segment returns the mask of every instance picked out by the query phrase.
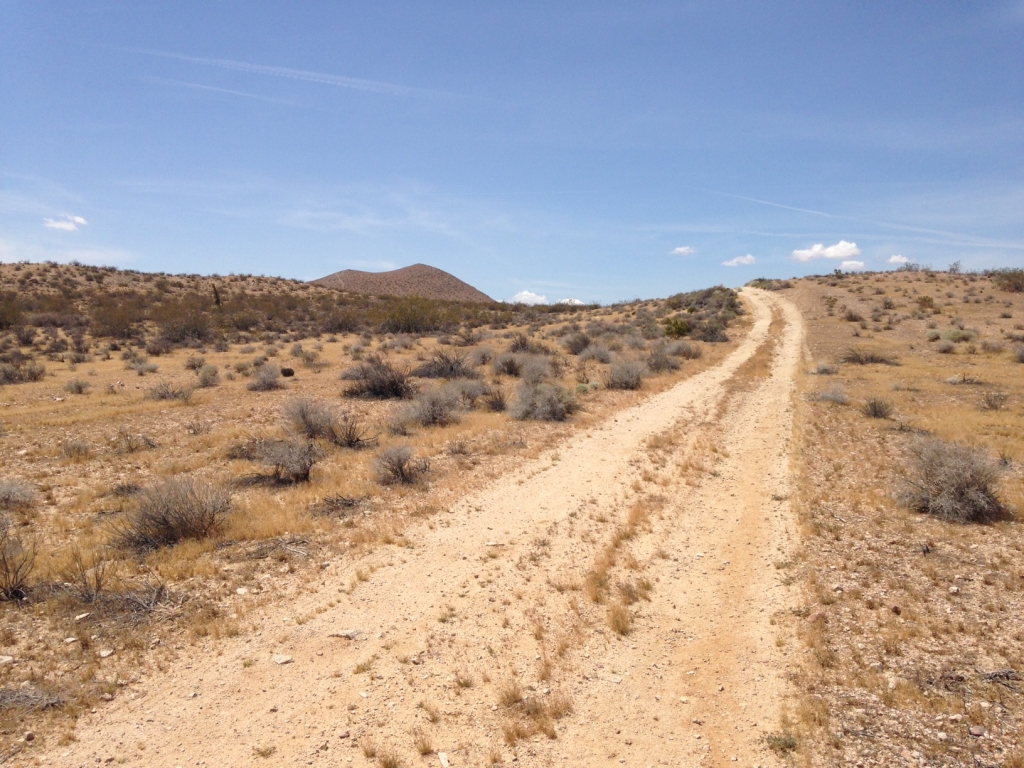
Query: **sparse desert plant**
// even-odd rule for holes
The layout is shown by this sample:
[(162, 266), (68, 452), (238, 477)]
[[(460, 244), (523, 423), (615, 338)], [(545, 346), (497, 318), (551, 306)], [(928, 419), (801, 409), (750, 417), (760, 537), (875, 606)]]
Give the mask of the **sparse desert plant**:
[(135, 497), (135, 505), (115, 527), (116, 540), (123, 546), (133, 549), (144, 550), (170, 546), (187, 539), (202, 539), (214, 534), (222, 524), (230, 509), (230, 497), (225, 490), (189, 477), (176, 477), (142, 490)]
[(258, 369), (255, 378), (247, 384), (247, 389), (251, 391), (269, 391), (281, 389), (285, 386), (281, 381), (281, 370), (275, 365), (263, 364)]
[(369, 427), (364, 424), (360, 416), (356, 413), (344, 412), (338, 416), (333, 428), (332, 442), (339, 446), (354, 449), (359, 449), (371, 446), (376, 443), (379, 437), (379, 432), (375, 432)]
[(898, 361), (892, 357), (876, 351), (868, 351), (856, 348), (852, 348), (844, 352), (841, 358), (841, 362), (860, 365), (879, 364), (894, 366), (898, 365)]
[(695, 359), (700, 358), (703, 352), (700, 345), (687, 341), (676, 341), (668, 344), (666, 351), (671, 355), (681, 357), (685, 359)]
[(511, 408), (511, 414), (514, 419), (521, 420), (563, 421), (579, 409), (579, 405), (573, 395), (559, 385), (542, 383), (537, 385), (523, 384), (517, 392), (517, 397)]
[(536, 385), (548, 378), (552, 375), (552, 365), (555, 360), (533, 355), (529, 355), (523, 361), (520, 376), (523, 381), (531, 385)]
[(634, 390), (640, 389), (647, 371), (643, 363), (635, 360), (625, 359), (619, 359), (612, 364), (607, 381), (607, 387), (611, 389)]
[(72, 379), (65, 383), (64, 388), (65, 391), (72, 394), (82, 395), (87, 393), (91, 386), (89, 382), (82, 379)]
[(467, 357), (454, 351), (444, 350), (436, 350), (429, 360), (428, 360), (413, 371), (413, 375), (423, 378), (438, 378), (447, 379), (474, 378), (477, 374), (469, 363)]
[(508, 393), (502, 386), (493, 386), (489, 388), (484, 397), (484, 402), (486, 409), (492, 412), (503, 412), (507, 409), (508, 403)]
[(118, 430), (116, 444), (119, 451), (123, 453), (130, 454), (145, 450), (156, 448), (156, 443), (152, 439), (145, 435), (131, 432), (126, 426), (121, 426)]
[(989, 411), (1000, 411), (1005, 409), (1009, 399), (1009, 394), (1001, 391), (988, 391), (982, 394), (981, 409)]
[(817, 375), (836, 375), (839, 371), (838, 366), (832, 364), (818, 363), (814, 372)]
[(579, 360), (584, 361), (594, 360), (600, 363), (608, 364), (611, 360), (611, 352), (605, 344), (597, 343), (592, 343), (579, 354)]
[(817, 402), (828, 402), (839, 405), (847, 405), (849, 401), (848, 397), (844, 391), (838, 386), (833, 386), (826, 390), (813, 392), (808, 395), (809, 400)]
[(0, 364), (0, 385), (34, 382), (42, 380), (46, 373), (46, 367), (40, 363), (32, 361), (19, 365), (8, 364), (6, 363)]
[(862, 414), (869, 418), (884, 419), (890, 419), (894, 413), (894, 409), (891, 403), (883, 399), (875, 397), (872, 397), (865, 400), (861, 408)]
[(306, 397), (298, 397), (286, 402), (282, 408), (282, 416), (287, 426), (291, 432), (305, 437), (311, 440), (320, 439), (334, 442), (335, 435), (335, 427), (337, 419), (332, 407), (326, 402)]
[(678, 370), (681, 364), (673, 357), (668, 354), (664, 345), (658, 345), (653, 348), (647, 358), (646, 363), (647, 368), (652, 372), (659, 373)]
[(997, 495), (997, 486), (1000, 474), (997, 462), (981, 449), (927, 437), (910, 446), (911, 461), (904, 470), (897, 496), (901, 503), (914, 511), (957, 522), (986, 522), (1007, 517), (1010, 511)]
[(629, 634), (632, 630), (632, 618), (628, 607), (622, 602), (616, 602), (609, 607), (607, 615), (608, 624), (615, 632), (621, 636)]
[(33, 486), (22, 481), (5, 479), (0, 481), (0, 510), (22, 510), (30, 508), (36, 502), (36, 492)]
[(379, 453), (375, 461), (378, 480), (384, 485), (399, 484), (413, 484), (419, 479), (420, 475), (428, 469), (428, 463), (424, 460), (417, 460), (413, 448), (405, 445), (387, 447)]
[(1000, 342), (989, 340), (983, 340), (981, 343), (981, 348), (984, 353), (989, 354), (1001, 354), (1004, 350), (1004, 345)]
[(315, 442), (304, 440), (263, 441), (256, 458), (273, 470), (273, 478), (277, 483), (292, 484), (308, 481), (312, 469), (317, 462), (324, 458), (325, 453)]
[(192, 355), (187, 358), (184, 364), (185, 370), (198, 371), (206, 364), (205, 358), (200, 356)]
[(1015, 348), (1014, 352), (1014, 356), (1015, 360), (1019, 363), (1024, 364), (1024, 346), (1020, 346)]
[(24, 600), (27, 595), (35, 565), (36, 552), (34, 547), (30, 545), (26, 546), (21, 540), (11, 534), (6, 519), (0, 519), (0, 600)]
[(62, 445), (62, 455), (64, 458), (75, 462), (88, 460), (91, 456), (91, 447), (86, 441), (78, 439), (68, 439)]
[(344, 378), (354, 379), (354, 383), (345, 391), (345, 396), (378, 399), (409, 399), (415, 394), (416, 389), (407, 370), (396, 368), (379, 355), (371, 354), (358, 366), (345, 373)]
[(1006, 291), (1019, 293), (1024, 292), (1024, 269), (1020, 268), (1006, 268), (993, 271), (991, 275), (993, 280), (999, 288)]
[(197, 386), (201, 388), (211, 388), (219, 385), (219, 374), (217, 366), (210, 364), (206, 364), (199, 368), (197, 372)]
[(191, 399), (193, 394), (193, 389), (186, 387), (176, 387), (167, 382), (161, 382), (147, 391), (145, 397), (150, 400), (164, 401), (173, 400), (179, 400), (184, 403), (188, 403)]
[(955, 343), (947, 339), (939, 342), (936, 347), (936, 351), (941, 354), (951, 354), (955, 352)]
[(513, 377), (519, 377), (522, 371), (523, 361), (521, 357), (513, 353), (505, 353), (496, 357), (492, 364), (493, 369), (495, 373), (501, 374)]
[(446, 387), (441, 387), (420, 394), (415, 402), (409, 406), (404, 415), (407, 421), (413, 421), (423, 426), (446, 426), (459, 422), (459, 417), (458, 413), (459, 397), (457, 393)]
[(99, 552), (85, 553), (75, 545), (57, 572), (57, 576), (67, 590), (80, 602), (88, 604), (96, 603), (113, 573), (111, 563)]
[(591, 339), (586, 333), (578, 332), (568, 336), (563, 340), (563, 344), (567, 351), (572, 355), (580, 355), (591, 343)]

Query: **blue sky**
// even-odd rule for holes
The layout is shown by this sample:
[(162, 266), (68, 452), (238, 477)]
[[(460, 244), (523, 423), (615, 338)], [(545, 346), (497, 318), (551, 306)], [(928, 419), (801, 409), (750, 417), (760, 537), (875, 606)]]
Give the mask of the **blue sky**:
[(967, 268), (1021, 265), (1024, 250), (1024, 2), (527, 2), (66, 2), (0, 0), (0, 260), (71, 260), (145, 270), (210, 273), (248, 272), (311, 279), (345, 268), (380, 270), (421, 262), (439, 266), (502, 300), (526, 291), (554, 300), (570, 297), (603, 302), (668, 294), (721, 282), (737, 285), (757, 276), (791, 276), (846, 268), (891, 269), (893, 256), (942, 268), (957, 259)]

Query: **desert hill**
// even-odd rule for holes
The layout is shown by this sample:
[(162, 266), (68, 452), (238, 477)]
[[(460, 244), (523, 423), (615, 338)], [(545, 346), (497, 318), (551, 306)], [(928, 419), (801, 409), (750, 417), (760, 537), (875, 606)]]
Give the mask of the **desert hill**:
[(386, 296), (417, 296), (438, 300), (472, 302), (494, 302), (487, 295), (443, 270), (424, 264), (416, 264), (387, 272), (370, 272), (355, 270), (343, 270), (313, 281), (317, 285), (353, 293)]

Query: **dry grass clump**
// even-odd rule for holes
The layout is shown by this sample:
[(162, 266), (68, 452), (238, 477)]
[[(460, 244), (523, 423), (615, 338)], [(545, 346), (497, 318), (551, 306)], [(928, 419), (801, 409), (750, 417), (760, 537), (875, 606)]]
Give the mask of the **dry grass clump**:
[(324, 440), (339, 446), (358, 449), (373, 444), (379, 436), (363, 423), (358, 415), (346, 412), (338, 414), (330, 404), (325, 401), (306, 397), (299, 397), (285, 403), (282, 409), (282, 415), (289, 429), (293, 433), (311, 440)]
[(65, 383), (64, 388), (65, 391), (71, 394), (83, 395), (87, 393), (91, 386), (89, 382), (82, 379), (72, 379)]
[(251, 391), (271, 391), (281, 389), (285, 386), (281, 381), (281, 370), (277, 366), (265, 364), (258, 368), (255, 378), (247, 384), (247, 389)]
[(616, 602), (609, 607), (607, 617), (609, 626), (620, 636), (628, 635), (632, 630), (632, 616), (627, 606), (622, 602)]
[(566, 337), (563, 341), (563, 345), (571, 355), (580, 355), (583, 351), (589, 347), (592, 341), (590, 337), (585, 333), (581, 332), (577, 332)]
[(31, 361), (18, 365), (5, 363), (0, 365), (0, 385), (16, 384), (41, 381), (46, 376), (46, 369), (44, 365), (35, 361)]
[(1005, 409), (1009, 400), (1009, 394), (1001, 391), (988, 391), (982, 394), (981, 409), (988, 411), (1001, 411)]
[(407, 370), (396, 368), (379, 355), (371, 354), (361, 364), (345, 373), (343, 377), (355, 381), (345, 390), (345, 395), (351, 397), (362, 397), (374, 399), (409, 399), (415, 394), (416, 388)]
[(636, 390), (641, 388), (644, 377), (648, 372), (646, 366), (639, 361), (627, 359), (619, 359), (613, 363), (608, 374), (607, 385), (608, 389)]
[(579, 403), (565, 388), (556, 384), (540, 383), (535, 385), (523, 384), (517, 392), (517, 397), (510, 410), (512, 417), (519, 420), (564, 421), (579, 409)]
[(269, 479), (257, 476), (257, 480), (268, 479), (280, 484), (292, 484), (308, 481), (313, 466), (325, 456), (323, 449), (313, 441), (304, 439), (282, 440), (271, 440), (263, 438), (255, 438), (233, 446), (228, 452), (228, 458), (259, 462), (272, 468), (273, 473)]
[(885, 419), (891, 419), (895, 411), (893, 404), (888, 401), (881, 398), (871, 397), (865, 400), (861, 408), (861, 412), (868, 418)]
[(187, 387), (181, 388), (175, 387), (167, 382), (162, 382), (146, 391), (146, 399), (159, 401), (178, 400), (186, 403), (190, 401), (193, 394), (193, 390)]
[(876, 351), (871, 351), (855, 348), (851, 348), (844, 352), (841, 358), (841, 362), (859, 365), (879, 364), (892, 366), (899, 365), (898, 361), (895, 357)]
[(652, 372), (657, 373), (661, 373), (678, 370), (681, 364), (672, 356), (668, 353), (665, 345), (658, 345), (653, 348), (646, 360), (646, 366)]
[(493, 370), (497, 374), (517, 377), (521, 375), (524, 360), (521, 356), (513, 353), (504, 353), (493, 359), (492, 366)]
[(62, 445), (62, 456), (69, 461), (77, 462), (89, 460), (92, 454), (90, 445), (86, 441), (78, 439), (68, 439)]
[(202, 366), (196, 371), (197, 377), (197, 386), (200, 388), (211, 388), (216, 386), (220, 383), (218, 367), (215, 365), (207, 364)]
[(933, 438), (922, 440), (911, 446), (911, 463), (905, 470), (897, 496), (900, 502), (912, 510), (953, 522), (988, 522), (1009, 517), (1011, 512), (995, 493), (1001, 471), (996, 462), (982, 450)]
[(404, 421), (417, 423), (425, 427), (436, 426), (446, 426), (460, 422), (458, 413), (460, 398), (458, 392), (450, 387), (441, 387), (421, 393), (415, 402), (409, 406), (402, 414)]
[(833, 386), (828, 389), (812, 392), (807, 395), (808, 399), (815, 402), (827, 402), (839, 405), (847, 405), (849, 402), (849, 398), (843, 389), (837, 386)]
[(36, 554), (34, 547), (23, 543), (20, 539), (11, 533), (6, 518), (0, 517), (0, 599), (21, 601), (26, 598), (35, 564)]
[(215, 533), (223, 523), (230, 510), (230, 496), (224, 489), (186, 477), (178, 477), (142, 490), (135, 498), (135, 505), (117, 526), (116, 537), (119, 544), (131, 549), (144, 550), (170, 546), (184, 540), (205, 538)]
[(414, 484), (424, 472), (428, 470), (429, 466), (426, 460), (416, 460), (414, 448), (404, 445), (399, 446), (391, 446), (382, 450), (376, 459), (375, 465), (379, 482), (386, 485), (399, 484)]
[(591, 343), (579, 356), (579, 360), (583, 362), (593, 360), (603, 364), (607, 364), (611, 362), (612, 356), (611, 352), (608, 347), (600, 343)]
[(133, 433), (125, 426), (119, 427), (117, 437), (115, 442), (119, 452), (127, 454), (131, 454), (146, 450), (156, 449), (157, 443), (149, 437), (145, 435)]

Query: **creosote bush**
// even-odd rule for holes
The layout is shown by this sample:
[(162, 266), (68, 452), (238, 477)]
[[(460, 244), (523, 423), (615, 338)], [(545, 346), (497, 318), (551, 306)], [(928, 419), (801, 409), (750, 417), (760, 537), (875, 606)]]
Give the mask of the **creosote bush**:
[(83, 395), (87, 393), (91, 386), (90, 382), (80, 379), (72, 379), (65, 383), (64, 388), (65, 391), (71, 394)]
[(877, 364), (881, 364), (893, 366), (898, 365), (898, 361), (894, 358), (878, 352), (865, 350), (856, 348), (852, 348), (843, 353), (840, 361), (850, 364), (862, 365)]
[(579, 410), (579, 405), (575, 398), (563, 387), (556, 384), (541, 383), (536, 385), (523, 384), (518, 390), (517, 397), (510, 410), (511, 415), (514, 419), (521, 420), (564, 421), (572, 414)]
[(201, 388), (211, 388), (219, 385), (219, 374), (217, 365), (205, 364), (198, 369), (197, 374), (197, 386)]
[(34, 547), (26, 545), (11, 533), (6, 518), (0, 517), (0, 600), (24, 600), (27, 594), (35, 564), (36, 553)]
[(881, 398), (872, 397), (867, 399), (862, 406), (861, 411), (864, 415), (870, 418), (883, 419), (890, 419), (894, 413), (894, 409), (891, 403)]
[(622, 359), (614, 362), (609, 372), (607, 383), (608, 389), (636, 390), (641, 388), (647, 370), (643, 363), (634, 360)]
[(447, 387), (442, 387), (421, 394), (414, 403), (409, 406), (403, 414), (405, 420), (415, 422), (423, 426), (446, 426), (459, 422), (459, 393)]
[(897, 497), (901, 503), (914, 511), (956, 522), (988, 522), (1009, 517), (1011, 512), (999, 498), (996, 491), (1000, 471), (996, 461), (980, 449), (929, 437), (917, 442), (910, 447), (911, 461), (904, 471)]
[(0, 480), (0, 510), (21, 510), (30, 508), (36, 502), (36, 493), (34, 487), (26, 483), (15, 480)]
[(437, 350), (428, 361), (421, 365), (413, 371), (413, 375), (423, 378), (439, 378), (446, 379), (475, 378), (477, 374), (469, 363), (468, 358), (453, 351), (443, 350)]
[(230, 510), (230, 497), (225, 490), (189, 477), (177, 477), (140, 491), (135, 497), (135, 504), (116, 528), (117, 542), (127, 548), (143, 550), (171, 546), (185, 539), (202, 539), (212, 535), (219, 529)]
[(178, 400), (187, 403), (191, 400), (193, 393), (193, 389), (186, 387), (182, 388), (176, 387), (167, 382), (161, 382), (147, 391), (145, 395), (146, 399), (159, 401)]

